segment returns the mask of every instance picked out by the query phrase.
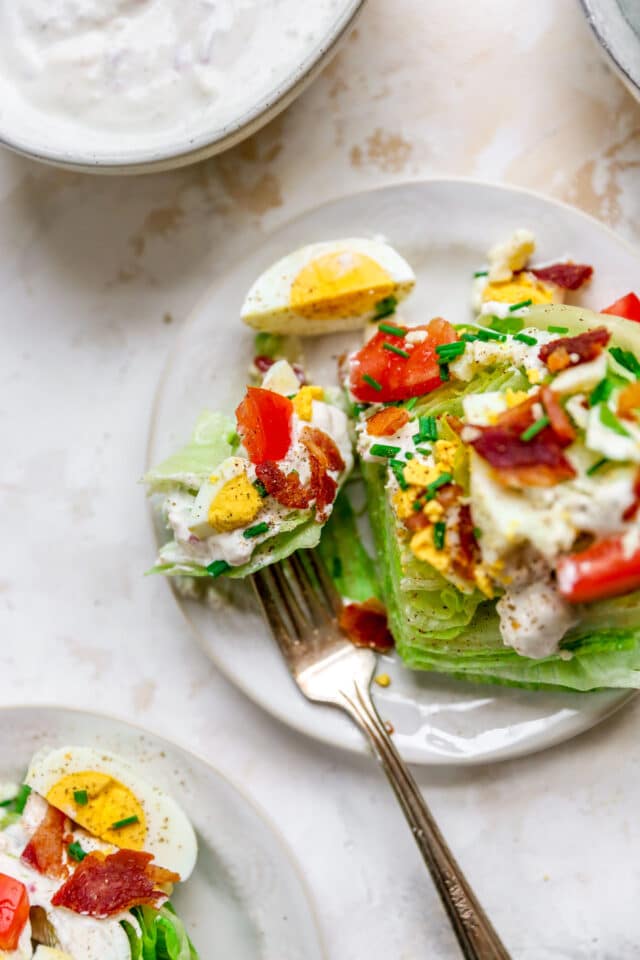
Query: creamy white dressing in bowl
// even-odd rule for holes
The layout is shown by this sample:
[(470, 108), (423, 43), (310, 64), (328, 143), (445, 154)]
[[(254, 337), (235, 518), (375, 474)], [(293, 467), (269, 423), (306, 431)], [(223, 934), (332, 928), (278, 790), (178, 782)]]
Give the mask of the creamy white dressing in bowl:
[(19, 0), (0, 0), (0, 141), (24, 153), (60, 164), (93, 169), (156, 169), (186, 163), (221, 150), (256, 129), (286, 105), (316, 73), (365, 0), (213, 0)]

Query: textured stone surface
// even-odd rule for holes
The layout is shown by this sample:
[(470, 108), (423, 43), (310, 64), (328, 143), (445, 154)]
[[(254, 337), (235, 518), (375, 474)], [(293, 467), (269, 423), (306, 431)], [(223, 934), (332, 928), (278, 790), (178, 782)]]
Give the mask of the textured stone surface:
[[(55, 702), (115, 713), (157, 730), (204, 755), (251, 793), (270, 814), (295, 850), (315, 896), (331, 960), (457, 958), (456, 947), (400, 814), (372, 763), (313, 744), (266, 716), (227, 684), (199, 651), (164, 582), (140, 576), (154, 550), (142, 489), (134, 484), (141, 473), (154, 390), (180, 321), (217, 271), (268, 230), (309, 206), (350, 191), (410, 177), (454, 174), (501, 180), (544, 191), (583, 207), (637, 243), (640, 232), (640, 109), (603, 63), (574, 0), (491, 0), (477, 5), (458, 0), (370, 0), (353, 34), (320, 78), (288, 111), (255, 137), (218, 159), (185, 170), (138, 179), (100, 179), (47, 169), (8, 154), (0, 154), (1, 420), (0, 703)], [(477, 770), (428, 770), (418, 774), (441, 825), (510, 948), (519, 960), (623, 960), (637, 954), (638, 843), (637, 801), (640, 763), (637, 705), (586, 736), (537, 757)]]

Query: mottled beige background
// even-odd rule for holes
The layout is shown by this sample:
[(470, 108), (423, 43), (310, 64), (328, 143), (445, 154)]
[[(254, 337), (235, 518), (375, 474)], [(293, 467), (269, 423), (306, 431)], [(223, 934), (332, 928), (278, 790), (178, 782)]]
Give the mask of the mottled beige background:
[[(636, 242), (640, 240), (640, 109), (602, 61), (575, 0), (369, 0), (353, 34), (321, 77), (288, 111), (253, 138), (222, 157), (176, 172), (140, 178), (98, 178), (61, 172), (0, 152), (0, 517), (0, 703), (57, 702), (114, 712), (191, 745), (236, 779), (269, 811), (303, 863), (322, 919), (330, 960), (452, 960), (459, 955), (403, 822), (372, 763), (313, 744), (262, 713), (225, 682), (196, 646), (163, 581), (141, 577), (155, 551), (143, 496), (135, 481), (142, 470), (153, 393), (178, 325), (215, 274), (267, 231), (305, 208), (354, 190), (420, 176), (466, 175), (528, 186), (579, 205)], [(630, 960), (637, 956), (640, 744), (637, 705), (586, 736), (537, 757), (477, 770), (420, 773), (437, 817), (517, 960)]]

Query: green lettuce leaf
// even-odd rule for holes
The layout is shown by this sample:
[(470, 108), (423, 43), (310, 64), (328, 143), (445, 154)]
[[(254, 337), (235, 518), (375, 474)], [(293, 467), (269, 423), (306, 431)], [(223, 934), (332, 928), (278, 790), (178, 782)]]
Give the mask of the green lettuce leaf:
[(375, 563), (366, 551), (359, 534), (355, 512), (349, 497), (350, 486), (342, 488), (335, 502), (332, 513), (322, 533), (319, 546), (319, 553), (341, 596), (356, 601), (362, 602), (373, 597), (380, 598), (381, 594)]
[(140, 933), (135, 929), (134, 925), (125, 920), (122, 924), (127, 934), (131, 948), (132, 960), (199, 960), (198, 954), (188, 937), (184, 925), (171, 905), (169, 902), (158, 910), (145, 906), (134, 907), (131, 912), (139, 924)]
[(216, 466), (236, 451), (239, 442), (235, 430), (235, 421), (227, 416), (213, 411), (204, 411), (198, 419), (189, 443), (156, 467), (149, 470), (143, 479), (150, 493), (166, 492), (177, 487), (189, 490), (197, 490), (208, 477)]

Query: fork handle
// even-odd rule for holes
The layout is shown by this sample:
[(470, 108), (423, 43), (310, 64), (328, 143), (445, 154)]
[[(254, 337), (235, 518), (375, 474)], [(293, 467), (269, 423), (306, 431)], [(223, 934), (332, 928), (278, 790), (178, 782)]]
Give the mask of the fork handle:
[(340, 704), (368, 737), (372, 748), (384, 771), (404, 812), (422, 856), (430, 872), (456, 935), (465, 960), (510, 960), (509, 955), (472, 890), (434, 820), (419, 789), (408, 768), (398, 753), (371, 699), (368, 689), (356, 681), (352, 691), (342, 691)]

